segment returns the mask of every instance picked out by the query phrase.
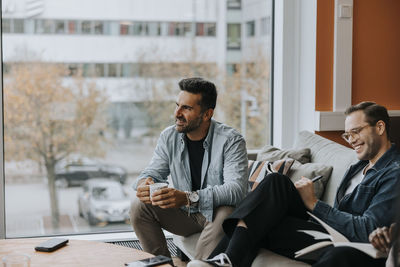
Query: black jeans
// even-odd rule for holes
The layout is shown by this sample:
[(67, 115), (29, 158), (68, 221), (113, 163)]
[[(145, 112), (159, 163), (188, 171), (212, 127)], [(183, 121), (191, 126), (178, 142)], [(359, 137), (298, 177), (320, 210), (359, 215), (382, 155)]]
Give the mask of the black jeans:
[[(266, 248), (279, 254), (294, 259), (294, 252), (320, 241), (316, 241), (309, 235), (296, 230), (314, 230), (326, 232), (322, 226), (309, 220), (309, 216), (302, 200), (297, 190), (288, 177), (277, 173), (273, 173), (266, 176), (262, 182), (244, 199), (230, 216), (226, 218), (222, 225), (226, 236), (218, 245), (210, 256), (211, 257), (225, 251), (234, 230), (239, 220), (243, 220), (246, 224), (252, 242), (246, 246), (246, 251), (243, 251), (243, 259), (240, 264), (240, 267), (245, 267), (250, 266), (256, 256), (260, 248)], [(302, 260), (311, 264), (314, 261)]]
[(375, 259), (364, 253), (354, 248), (348, 247), (335, 247), (326, 251), (320, 258), (317, 263), (313, 264), (313, 267), (354, 267), (358, 266), (363, 267), (384, 267), (385, 265), (386, 259)]
[[(240, 267), (250, 267), (260, 248), (266, 248), (279, 254), (293, 259), (296, 251), (320, 241), (316, 241), (313, 237), (297, 230), (314, 230), (326, 232), (322, 226), (309, 220), (309, 216), (302, 200), (297, 190), (288, 177), (277, 173), (273, 173), (266, 176), (256, 189), (247, 196), (227, 219), (223, 222), (223, 227), (226, 237), (219, 244), (210, 256), (211, 257), (225, 251), (228, 243), (239, 220), (243, 220), (246, 224), (252, 241), (243, 252), (243, 259), (240, 264)], [(312, 263), (316, 261), (302, 260), (308, 263)]]

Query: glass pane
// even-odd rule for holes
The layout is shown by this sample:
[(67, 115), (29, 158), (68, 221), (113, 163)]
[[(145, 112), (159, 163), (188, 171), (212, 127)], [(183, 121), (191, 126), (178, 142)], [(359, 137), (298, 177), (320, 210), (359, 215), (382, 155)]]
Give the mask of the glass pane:
[[(259, 148), (269, 143), (270, 124), (269, 120), (270, 112), (271, 34), (257, 34), (249, 38), (246, 31), (259, 23), (271, 28), (271, 0), (228, 1), (223, 11), (219, 0), (188, 1), (152, 0), (152, 6), (137, 0), (133, 8), (132, 1), (114, 0), (111, 7), (104, 13), (104, 8), (111, 1), (99, 0), (97, 5), (79, 5), (69, 0), (58, 0), (56, 4), (48, 5), (42, 14), (25, 18), (20, 14), (26, 14), (25, 4), (15, 5), (15, 12), (4, 14), (2, 38), (3, 69), (4, 143), (6, 238), (127, 231), (133, 232), (129, 219), (129, 201), (135, 194), (132, 186), (139, 174), (150, 162), (161, 131), (174, 123), (175, 98), (180, 91), (178, 84), (181, 78), (199, 76), (214, 82), (218, 89), (218, 102), (214, 118), (235, 128), (244, 135), (249, 149)], [(21, 4), (25, 0), (14, 0)]]
[(88, 34), (92, 33), (92, 22), (90, 21), (82, 21), (81, 24), (81, 33), (84, 34)]
[(78, 30), (78, 25), (77, 21), (68, 21), (68, 33), (71, 34), (76, 34)]
[(118, 73), (117, 69), (119, 64), (108, 64), (108, 77), (117, 77), (117, 71)]
[(161, 35), (161, 27), (159, 22), (150, 22), (147, 24), (148, 28), (148, 35), (153, 36), (157, 36)]
[(105, 77), (105, 65), (100, 63), (94, 65), (95, 67), (95, 76), (98, 77)]
[(120, 22), (120, 35), (128, 35), (129, 33), (129, 29), (131, 25), (131, 23), (129, 22)]
[(227, 45), (228, 49), (237, 49), (241, 47), (241, 24), (228, 24), (228, 30), (227, 35), (228, 33), (227, 40)]
[(12, 20), (3, 18), (2, 21), (2, 32), (5, 33), (11, 33), (11, 21)]
[(250, 22), (246, 22), (246, 33), (247, 37), (251, 37), (255, 35), (255, 22), (253, 21), (248, 21)]
[(144, 35), (145, 31), (144, 30), (143, 24), (141, 23), (136, 22), (134, 23), (133, 24), (133, 30), (132, 34), (135, 35)]
[(261, 21), (261, 34), (265, 36), (270, 34), (271, 30), (271, 18), (269, 17), (265, 17), (267, 18), (262, 18)]
[(65, 22), (63, 21), (56, 21), (55, 30), (56, 33), (61, 34), (65, 33)]
[(216, 36), (216, 24), (214, 23), (206, 23), (205, 26), (207, 30), (206, 32), (207, 34), (205, 35), (210, 36)]
[(94, 24), (94, 33), (97, 34), (103, 34), (104, 32), (104, 27), (103, 22), (99, 21), (95, 21)]
[(20, 19), (14, 19), (13, 22), (13, 32), (16, 33), (24, 33), (24, 20)]
[(241, 0), (227, 0), (227, 5), (228, 9), (240, 9), (241, 7)]
[(204, 23), (197, 23), (196, 26), (196, 35), (199, 36), (204, 36), (205, 34), (205, 32), (204, 27), (205, 29)]

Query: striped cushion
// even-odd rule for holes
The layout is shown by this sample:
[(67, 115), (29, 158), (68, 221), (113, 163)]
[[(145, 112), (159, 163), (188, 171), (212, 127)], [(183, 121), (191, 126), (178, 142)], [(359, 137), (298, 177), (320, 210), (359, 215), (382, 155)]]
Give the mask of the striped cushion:
[[(282, 174), (287, 175), (294, 160), (290, 159), (282, 159), (274, 162), (264, 161), (257, 161), (249, 160), (249, 167), (248, 165), (249, 174), (248, 178), (249, 182), (249, 188), (250, 190), (254, 190), (257, 186), (264, 178), (267, 174), (274, 172), (278, 172), (278, 170), (274, 169), (278, 166), (282, 166), (283, 163), (285, 163), (285, 168), (282, 170), (280, 170)], [(286, 165), (286, 161), (288, 161), (287, 163)]]

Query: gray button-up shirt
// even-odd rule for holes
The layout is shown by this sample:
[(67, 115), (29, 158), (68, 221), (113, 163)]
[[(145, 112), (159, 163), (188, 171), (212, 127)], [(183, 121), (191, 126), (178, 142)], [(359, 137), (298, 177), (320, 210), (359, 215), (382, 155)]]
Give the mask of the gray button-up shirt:
[[(198, 208), (194, 209), (192, 207), (191, 212), (201, 212), (205, 217), (207, 221), (212, 221), (214, 208), (221, 206), (236, 206), (244, 198), (247, 193), (248, 184), (247, 177), (247, 152), (244, 138), (234, 129), (212, 119), (207, 136), (203, 144), (205, 149), (202, 166), (201, 177), (201, 189), (197, 191), (200, 197)], [(156, 182), (166, 182), (170, 173), (174, 188), (183, 191), (191, 191), (192, 187), (188, 150), (185, 141), (186, 135), (182, 133), (177, 133), (174, 125), (165, 129), (160, 136), (154, 154), (148, 167), (140, 174), (134, 186), (135, 190), (139, 181), (144, 178), (151, 177)]]

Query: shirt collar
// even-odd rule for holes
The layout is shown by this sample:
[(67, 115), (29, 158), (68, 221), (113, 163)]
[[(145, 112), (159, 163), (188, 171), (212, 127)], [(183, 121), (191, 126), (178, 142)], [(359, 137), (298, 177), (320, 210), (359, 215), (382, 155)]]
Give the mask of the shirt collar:
[[(215, 126), (216, 123), (214, 119), (211, 119), (210, 125), (208, 131), (208, 132), (203, 144), (204, 148), (208, 148), (210, 145), (212, 141), (214, 132)], [(186, 138), (186, 134), (182, 133), (179, 133), (182, 146), (182, 150), (183, 149), (185, 145), (185, 141), (187, 137)]]

